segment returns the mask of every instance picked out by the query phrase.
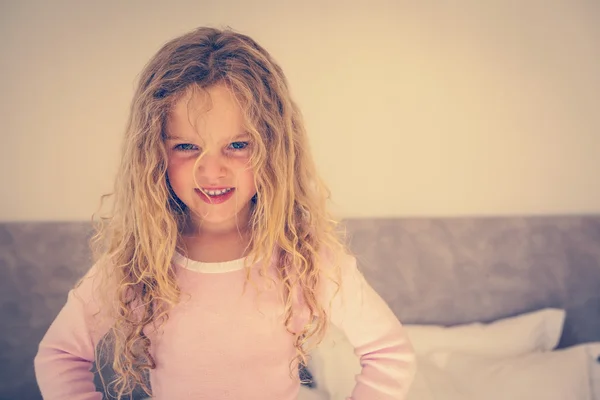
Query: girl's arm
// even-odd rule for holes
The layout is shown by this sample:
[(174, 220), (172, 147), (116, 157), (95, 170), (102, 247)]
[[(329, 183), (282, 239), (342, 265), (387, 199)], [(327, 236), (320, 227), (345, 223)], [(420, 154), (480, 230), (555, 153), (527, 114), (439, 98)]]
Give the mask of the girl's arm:
[(106, 320), (103, 324), (97, 322), (99, 307), (94, 295), (96, 268), (92, 267), (80, 285), (69, 292), (67, 302), (49, 328), (41, 342), (34, 363), (36, 378), (42, 395), (45, 400), (102, 400), (102, 394), (96, 391), (91, 367), (95, 357), (95, 346), (108, 330), (109, 325)]
[(366, 281), (358, 269), (354, 257), (343, 255), (340, 260), (341, 270), (341, 279), (339, 291), (335, 293), (337, 286), (328, 282), (325, 286), (325, 298), (331, 300), (330, 321), (343, 331), (360, 359), (362, 370), (356, 378), (356, 385), (349, 400), (404, 400), (415, 376), (416, 365), (414, 352), (400, 322), (385, 302)]

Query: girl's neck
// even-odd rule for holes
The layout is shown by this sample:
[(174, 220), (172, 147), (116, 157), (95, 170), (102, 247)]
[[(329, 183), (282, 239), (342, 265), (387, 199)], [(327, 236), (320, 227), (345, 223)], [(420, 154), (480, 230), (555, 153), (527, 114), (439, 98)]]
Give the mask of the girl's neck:
[(186, 256), (192, 260), (209, 263), (214, 262), (222, 262), (229, 261), (245, 257), (248, 253), (251, 236), (249, 229), (241, 230), (236, 229), (235, 231), (211, 231), (201, 230), (184, 233), (182, 236), (182, 245), (185, 250)]

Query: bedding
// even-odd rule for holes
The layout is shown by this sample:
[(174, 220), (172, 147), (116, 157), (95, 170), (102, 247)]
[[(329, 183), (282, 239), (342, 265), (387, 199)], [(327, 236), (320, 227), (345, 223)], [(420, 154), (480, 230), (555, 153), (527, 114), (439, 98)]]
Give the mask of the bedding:
[[(547, 400), (600, 400), (600, 364), (596, 361), (600, 354), (600, 343), (588, 343), (555, 350), (564, 320), (564, 310), (545, 309), (496, 321), (490, 324), (472, 324), (450, 328), (405, 325), (409, 335), (416, 345), (418, 371), (407, 400), (528, 400), (540, 398)], [(308, 367), (314, 378), (316, 388), (321, 391), (317, 399), (342, 400), (347, 398), (354, 386), (354, 376), (360, 372), (360, 365), (351, 345), (339, 330), (331, 328), (323, 341), (316, 350), (312, 352)], [(473, 340), (469, 337), (468, 333), (473, 333)], [(508, 335), (500, 338), (500, 332)]]
[[(508, 357), (495, 357), (458, 353), (446, 353), (432, 354), (427, 361), (437, 367), (451, 385), (451, 389), (460, 392), (463, 399), (509, 400), (529, 400), (533, 399), (556, 400), (592, 400), (591, 381), (587, 352), (584, 344), (570, 348), (546, 352), (538, 352)], [(435, 400), (450, 400), (445, 394), (448, 389), (436, 385), (437, 382), (429, 382), (429, 388), (435, 391)], [(428, 370), (423, 370), (425, 379), (430, 378)], [(419, 396), (413, 393), (414, 400), (420, 400)]]
[(565, 311), (560, 309), (547, 308), (497, 320), (488, 324), (476, 323), (452, 326), (448, 327), (431, 325), (404, 325), (407, 333), (412, 342), (417, 354), (423, 355), (441, 351), (452, 352), (452, 351), (491, 356), (515, 356), (535, 351), (548, 351), (554, 349), (558, 344), (565, 319)]

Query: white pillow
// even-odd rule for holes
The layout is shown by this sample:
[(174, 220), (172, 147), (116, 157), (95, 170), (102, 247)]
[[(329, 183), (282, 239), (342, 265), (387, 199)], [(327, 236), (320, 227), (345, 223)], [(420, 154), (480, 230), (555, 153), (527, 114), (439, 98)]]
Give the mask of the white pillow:
[(417, 362), (418, 366), (414, 381), (410, 389), (406, 400), (482, 400), (473, 398), (446, 372), (433, 363), (425, 357), (417, 356)]
[[(465, 398), (493, 400), (530, 400), (534, 399), (555, 400), (591, 400), (591, 388), (588, 361), (589, 357), (585, 346), (580, 345), (565, 349), (548, 352), (531, 353), (515, 357), (490, 357), (457, 353), (437, 354), (432, 354), (429, 358), (433, 363), (445, 371), (448, 377), (460, 391), (465, 393)], [(446, 398), (436, 396), (436, 400), (453, 400), (453, 397)]]
[(514, 356), (539, 351), (550, 351), (557, 347), (562, 331), (565, 317), (565, 310), (548, 308), (537, 311), (521, 314), (517, 316), (497, 320), (488, 324), (478, 323), (459, 325), (448, 327), (433, 325), (405, 325), (404, 327), (418, 355), (425, 355), (438, 351), (459, 352), (491, 356)]
[[(565, 315), (564, 310), (554, 309), (546, 309), (504, 319), (488, 324), (472, 324), (449, 327), (417, 325), (403, 325), (418, 356), (429, 354), (435, 351), (455, 351), (492, 356), (512, 356), (537, 351), (549, 351), (556, 347), (561, 334)], [(318, 388), (328, 393), (331, 400), (344, 399), (351, 394), (355, 384), (355, 377), (361, 370), (359, 359), (354, 353), (354, 349), (345, 336), (339, 329), (331, 325), (319, 347), (312, 351), (308, 367)], [(421, 397), (411, 397), (416, 400), (427, 399), (423, 393), (423, 376), (427, 379), (427, 369), (433, 368), (421, 357), (417, 357), (419, 365), (413, 386), (413, 393), (420, 393)], [(448, 388), (445, 393), (461, 393)], [(422, 363), (425, 373), (419, 373)], [(435, 379), (439, 382), (442, 378), (438, 374)], [(440, 384), (432, 387), (444, 386)], [(463, 394), (463, 399), (468, 398)]]

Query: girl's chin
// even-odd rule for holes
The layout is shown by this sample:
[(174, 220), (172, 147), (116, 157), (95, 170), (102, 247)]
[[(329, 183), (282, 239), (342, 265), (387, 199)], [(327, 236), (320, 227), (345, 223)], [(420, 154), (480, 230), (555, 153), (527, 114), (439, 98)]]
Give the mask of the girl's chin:
[(241, 212), (236, 213), (232, 212), (226, 213), (211, 212), (206, 210), (198, 210), (193, 217), (193, 222), (196, 227), (208, 226), (221, 227), (225, 227), (230, 226), (237, 229), (241, 226), (249, 222), (249, 218), (247, 213)]

